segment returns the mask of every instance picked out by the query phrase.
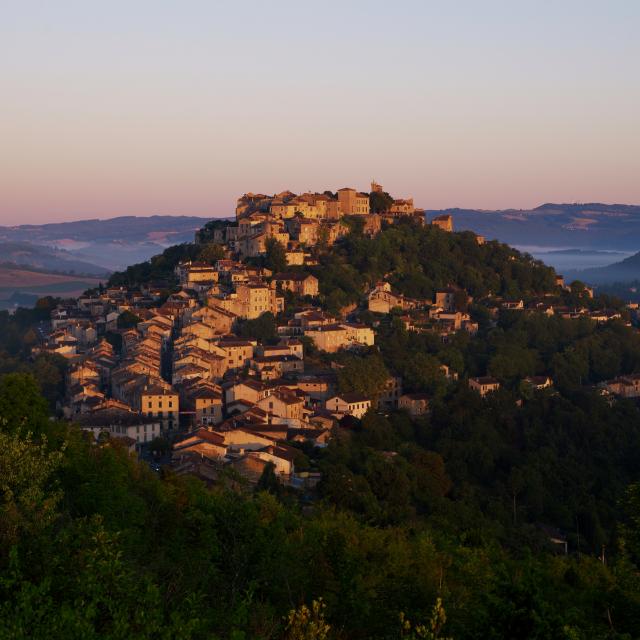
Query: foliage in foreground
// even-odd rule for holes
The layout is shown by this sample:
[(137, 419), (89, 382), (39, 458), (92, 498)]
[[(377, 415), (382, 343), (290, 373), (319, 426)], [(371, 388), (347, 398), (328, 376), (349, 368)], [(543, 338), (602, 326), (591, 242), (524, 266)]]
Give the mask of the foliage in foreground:
[[(383, 527), (370, 525), (328, 503), (316, 505), (311, 515), (303, 515), (285, 494), (281, 501), (267, 493), (237, 493), (221, 488), (210, 489), (192, 479), (168, 475), (161, 479), (112, 441), (95, 446), (77, 429), (47, 420), (45, 404), (39, 413), (7, 416), (1, 427), (0, 466), (1, 489), (0, 504), (0, 638), (391, 638), (403, 637), (506, 638), (632, 638), (640, 626), (640, 594), (637, 564), (638, 516), (637, 489), (630, 492), (630, 513), (623, 539), (628, 548), (607, 566), (591, 557), (562, 557), (515, 546), (510, 551), (491, 540), (469, 540), (466, 535), (430, 527), (428, 520)], [(10, 393), (34, 394), (34, 380), (23, 376), (7, 376), (0, 387), (0, 407)]]

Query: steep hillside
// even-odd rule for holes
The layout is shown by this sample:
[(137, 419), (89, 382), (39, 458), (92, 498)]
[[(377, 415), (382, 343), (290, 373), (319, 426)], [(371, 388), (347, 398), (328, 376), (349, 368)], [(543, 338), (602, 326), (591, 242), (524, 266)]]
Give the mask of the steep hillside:
[(417, 227), (409, 223), (395, 225), (372, 237), (352, 233), (337, 243), (330, 252), (320, 257), (320, 266), (309, 269), (319, 280), (321, 293), (325, 295), (327, 307), (334, 309), (358, 301), (362, 293), (385, 277), (401, 293), (413, 298), (431, 298), (437, 289), (451, 285), (463, 288), (476, 298), (492, 294), (509, 298), (526, 297), (556, 290), (554, 269), (500, 242), (489, 242), (479, 245), (472, 233), (447, 233), (431, 226)]
[[(380, 232), (373, 238), (355, 231), (342, 238), (330, 249), (319, 254), (319, 266), (294, 268), (311, 272), (319, 279), (322, 302), (332, 310), (359, 300), (367, 289), (386, 276), (403, 294), (418, 297), (431, 297), (437, 288), (454, 285), (467, 289), (474, 296), (492, 293), (510, 297), (523, 296), (551, 291), (555, 289), (554, 270), (506, 245), (498, 242), (488, 242), (480, 246), (472, 233), (445, 233), (430, 225), (418, 227), (409, 222), (395, 225)], [(130, 266), (125, 271), (113, 273), (108, 282), (113, 286), (132, 286), (152, 281), (172, 279), (174, 267), (182, 260), (198, 259), (205, 245), (187, 243), (171, 247), (147, 261)], [(260, 262), (260, 258), (251, 260)]]

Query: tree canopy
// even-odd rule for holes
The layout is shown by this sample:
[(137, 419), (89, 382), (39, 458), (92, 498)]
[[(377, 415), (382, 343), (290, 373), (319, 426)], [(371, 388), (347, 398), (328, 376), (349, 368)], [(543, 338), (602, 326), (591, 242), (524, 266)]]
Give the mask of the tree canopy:
[(274, 238), (268, 238), (265, 243), (266, 253), (264, 263), (265, 267), (273, 272), (279, 272), (283, 271), (287, 268), (286, 249), (283, 244)]
[[(638, 421), (624, 404), (610, 416), (596, 402), (580, 411), (557, 399), (561, 411), (553, 424), (535, 423), (541, 411), (536, 402), (526, 411), (530, 444), (525, 458), (504, 447), (501, 438), (520, 448), (524, 437), (515, 430), (505, 404), (459, 403), (453, 398), (435, 410), (431, 430), (406, 422), (406, 415), (370, 416), (359, 430), (333, 440), (325, 454), (322, 501), (304, 516), (281, 486), (274, 497), (275, 484), (266, 475), (257, 491), (206, 486), (193, 478), (168, 474), (162, 478), (131, 457), (115, 438), (96, 445), (74, 426), (48, 420), (45, 403), (36, 403), (27, 419), (0, 407), (0, 637), (22, 638), (326, 638), (450, 637), (459, 639), (485, 637), (632, 638), (637, 632), (640, 610), (637, 582), (640, 530), (637, 483), (630, 486), (620, 507), (624, 525), (618, 536), (627, 551), (602, 563), (588, 552), (589, 541), (603, 524), (593, 518), (614, 509), (604, 482), (632, 465), (637, 447), (624, 433)], [(514, 494), (519, 514), (538, 506), (539, 513), (556, 509), (570, 520), (575, 481), (584, 487), (577, 513), (584, 544), (581, 555), (555, 555), (543, 545), (546, 537), (509, 519)], [(0, 390), (0, 398), (12, 393), (32, 398), (37, 392), (33, 379), (12, 377)], [(587, 451), (600, 450), (611, 466), (589, 467)], [(465, 446), (468, 431), (475, 448), (451, 458), (451, 449)], [(566, 456), (567, 430), (581, 432)], [(542, 439), (558, 449), (557, 458), (535, 442)], [(523, 464), (530, 457), (518, 480), (508, 464)], [(404, 441), (397, 456), (388, 457), (388, 447)], [(477, 481), (493, 487), (485, 502)], [(491, 414), (504, 416), (496, 423)]]

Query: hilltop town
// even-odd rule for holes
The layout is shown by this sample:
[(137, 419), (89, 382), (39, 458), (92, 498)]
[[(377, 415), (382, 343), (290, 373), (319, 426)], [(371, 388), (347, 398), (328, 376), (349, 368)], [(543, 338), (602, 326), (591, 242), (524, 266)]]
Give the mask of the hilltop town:
[[(376, 388), (353, 380), (351, 356), (377, 359), (379, 334), (394, 326), (444, 346), (456, 344), (459, 335), (476, 336), (480, 324), (496, 326), (503, 313), (562, 318), (601, 324), (616, 321), (630, 325), (636, 309), (604, 309), (586, 286), (571, 287), (549, 269), (502, 246), (471, 233), (453, 234), (453, 218), (446, 214), (427, 223), (423, 211), (414, 207), (412, 199), (394, 199), (374, 181), (368, 194), (350, 188), (298, 195), (288, 191), (271, 196), (247, 193), (237, 200), (235, 221), (212, 221), (196, 234), (195, 245), (182, 245), (174, 264), (164, 265), (164, 281), (155, 281), (152, 274), (125, 285), (110, 283), (76, 299), (56, 304), (32, 354), (58, 353), (68, 361), (65, 396), (59, 407), (65, 417), (96, 437), (118, 438), (139, 454), (159, 456), (178, 473), (189, 473), (213, 483), (224, 469), (231, 468), (254, 484), (271, 468), (280, 482), (292, 487), (313, 488), (321, 476), (317, 468), (300, 462), (302, 450), (324, 448), (340, 429), (348, 429), (369, 414), (401, 411), (416, 419), (429, 414), (432, 395), (388, 365)], [(514, 299), (451, 281), (433, 289), (432, 295), (407, 295), (393, 272), (365, 284), (353, 302), (336, 308), (321, 281), (329, 270), (326, 256), (348, 238), (373, 238), (396, 228), (401, 233), (424, 233), (428, 241), (443, 244), (448, 236), (466, 247), (463, 251), (481, 261), (500, 251), (505, 265), (520, 264), (540, 276), (540, 286)], [(498, 391), (505, 382), (485, 371), (464, 378), (464, 384), (482, 398)], [(640, 375), (625, 375), (602, 385), (603, 392), (626, 397), (640, 395)], [(554, 382), (550, 370), (521, 377), (519, 383), (532, 391), (553, 390)], [(460, 371), (445, 357), (436, 363), (436, 376), (445, 384), (459, 384)]]
[(2, 107), (0, 178), (0, 640), (640, 640), (640, 90), (640, 2), (277, 2), (3, 2), (0, 25)]
[[(470, 605), (449, 605), (446, 614), (471, 631), (454, 637), (486, 637), (487, 627), (477, 619), (498, 619), (493, 607), (476, 614), (489, 582), (501, 610), (507, 610), (502, 581), (520, 573), (523, 549), (536, 549), (528, 565), (549, 592), (543, 605), (562, 612), (583, 596), (586, 637), (609, 637), (609, 625), (593, 612), (592, 574), (596, 565), (625, 604), (636, 595), (608, 563), (625, 513), (624, 495), (637, 479), (640, 450), (640, 338), (638, 307), (565, 279), (543, 263), (502, 243), (455, 228), (451, 215), (429, 220), (409, 200), (397, 201), (375, 183), (369, 195), (351, 189), (315, 194), (240, 197), (235, 219), (211, 220), (188, 242), (171, 246), (148, 261), (135, 264), (75, 299), (41, 298), (34, 308), (0, 313), (0, 397), (2, 465), (18, 493), (4, 491), (4, 540), (17, 530), (36, 532), (20, 566), (52, 578), (45, 584), (78, 584), (67, 611), (85, 612), (75, 604), (98, 589), (96, 617), (112, 599), (113, 574), (118, 572), (118, 602), (129, 605), (138, 630), (157, 620), (147, 636), (182, 635), (188, 620), (225, 638), (245, 619), (246, 638), (278, 623), (300, 597), (288, 590), (292, 584), (336, 602), (349, 601), (347, 637), (394, 636), (399, 614), (411, 601), (429, 601), (444, 580), (466, 601), (468, 578), (484, 567)], [(10, 579), (0, 585), (9, 598), (5, 618), (12, 621), (14, 610), (31, 611), (32, 593), (44, 593), (43, 606), (61, 596), (52, 589)], [(523, 593), (539, 599), (540, 587), (526, 584)], [(398, 602), (377, 614), (392, 593)], [(592, 624), (605, 629), (602, 636), (591, 634)], [(511, 626), (495, 637), (514, 637)]]
[[(196, 241), (210, 240), (226, 246), (241, 259), (264, 255), (269, 239), (277, 241), (286, 247), (286, 259), (288, 265), (314, 264), (308, 249), (317, 245), (330, 246), (349, 233), (354, 222), (361, 226), (363, 233), (373, 235), (379, 233), (383, 225), (409, 220), (417, 224), (425, 224), (425, 210), (414, 208), (413, 199), (393, 199), (377, 182), (371, 182), (371, 194), (359, 192), (351, 188), (341, 188), (337, 192), (309, 193), (298, 195), (288, 191), (271, 196), (249, 193), (239, 198), (236, 207), (236, 224), (206, 228), (197, 234)], [(434, 217), (431, 224), (447, 231), (453, 231), (453, 222), (451, 214)]]

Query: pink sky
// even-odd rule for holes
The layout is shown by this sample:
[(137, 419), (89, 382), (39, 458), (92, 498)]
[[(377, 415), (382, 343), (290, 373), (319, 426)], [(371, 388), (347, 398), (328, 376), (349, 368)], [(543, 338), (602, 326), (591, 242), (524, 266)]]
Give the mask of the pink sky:
[(174, 214), (216, 216), (232, 215), (237, 197), (246, 191), (321, 190), (349, 185), (366, 191), (373, 177), (398, 197), (413, 196), (420, 207), (528, 208), (547, 201), (640, 203), (640, 88), (636, 66), (640, 55), (637, 33), (640, 14), (637, 3), (564, 2), (561, 8), (535, 2), (456, 3), (457, 11), (440, 3), (406, 2), (394, 8), (383, 2), (326, 3), (321, 10), (283, 1), (273, 6), (257, 2), (220, 3), (188, 2), (171, 8), (162, 4), (113, 2), (97, 10), (93, 3), (63, 2), (49, 8), (27, 1), (12, 4), (0, 30), (0, 224), (11, 224), (125, 215)]

